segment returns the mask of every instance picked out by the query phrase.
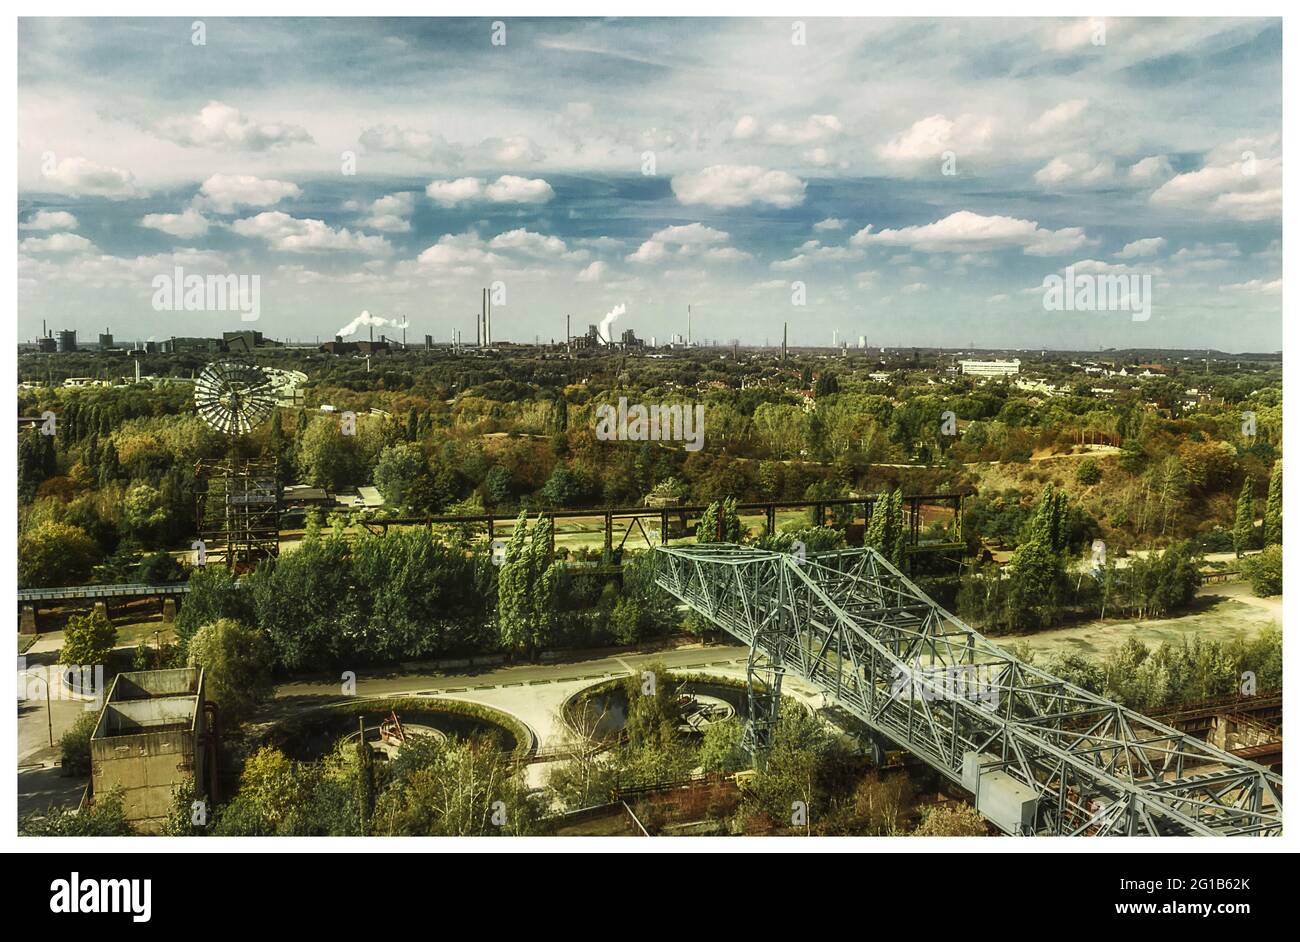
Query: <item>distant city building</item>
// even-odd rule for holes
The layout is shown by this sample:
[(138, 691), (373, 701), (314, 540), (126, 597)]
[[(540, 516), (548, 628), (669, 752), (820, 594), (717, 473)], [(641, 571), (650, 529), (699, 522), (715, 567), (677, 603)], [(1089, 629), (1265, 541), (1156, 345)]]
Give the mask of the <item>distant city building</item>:
[(114, 341), (112, 333), (99, 333), (98, 340), (98, 345), (100, 350), (103, 351), (114, 349)]
[(960, 360), (962, 374), (988, 377), (1014, 375), (1020, 372), (1021, 361), (1017, 359), (1011, 360)]
[(333, 341), (328, 341), (320, 346), (321, 352), (338, 355), (375, 355), (389, 352), (390, 346), (386, 339), (382, 338), (378, 341), (365, 340), (359, 341), (344, 341), (341, 336), (336, 335)]
[(62, 353), (69, 353), (76, 352), (77, 348), (76, 330), (59, 330), (57, 336), (57, 352)]

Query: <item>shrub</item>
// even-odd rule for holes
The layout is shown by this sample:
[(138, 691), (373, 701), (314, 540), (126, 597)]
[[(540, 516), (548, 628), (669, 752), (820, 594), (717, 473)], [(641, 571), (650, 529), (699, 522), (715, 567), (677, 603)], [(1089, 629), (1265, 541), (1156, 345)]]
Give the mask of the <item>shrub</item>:
[(86, 776), (90, 774), (90, 740), (96, 727), (99, 716), (98, 712), (87, 711), (81, 715), (59, 740), (61, 755), (62, 774), (66, 776)]
[(1095, 485), (1102, 480), (1102, 470), (1093, 458), (1086, 458), (1081, 460), (1076, 470), (1076, 481), (1080, 484), (1087, 486)]
[(1242, 559), (1242, 569), (1257, 596), (1263, 597), (1280, 595), (1283, 589), (1282, 546), (1275, 543), (1260, 552)]

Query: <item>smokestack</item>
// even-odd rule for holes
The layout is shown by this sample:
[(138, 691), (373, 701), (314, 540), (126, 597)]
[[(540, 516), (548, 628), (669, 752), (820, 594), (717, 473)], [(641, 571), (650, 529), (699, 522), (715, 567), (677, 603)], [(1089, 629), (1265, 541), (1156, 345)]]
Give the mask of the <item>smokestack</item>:
[(692, 339), (691, 334), (691, 307), (688, 303), (687, 332), (686, 343), (687, 347), (691, 346)]
[(571, 351), (571, 332), (570, 315), (566, 314), (566, 351)]
[(490, 347), (492, 343), (491, 320), (492, 302), (490, 289), (485, 289), (486, 309), (486, 325), (485, 329), (486, 335), (487, 343)]
[(783, 322), (782, 361), (784, 362), (788, 356), (788, 322)]

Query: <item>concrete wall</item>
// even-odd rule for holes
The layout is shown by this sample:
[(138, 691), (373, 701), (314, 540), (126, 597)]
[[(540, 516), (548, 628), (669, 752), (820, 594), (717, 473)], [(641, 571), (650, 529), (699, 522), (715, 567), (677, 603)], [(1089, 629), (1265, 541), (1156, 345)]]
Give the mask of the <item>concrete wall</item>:
[(115, 679), (91, 741), (92, 792), (96, 797), (120, 788), (126, 817), (137, 829), (147, 833), (157, 833), (173, 810), (175, 788), (195, 780), (202, 794), (206, 781), (206, 757), (200, 741), (206, 730), (203, 708), (204, 681), (199, 670), (172, 670), (123, 673)]

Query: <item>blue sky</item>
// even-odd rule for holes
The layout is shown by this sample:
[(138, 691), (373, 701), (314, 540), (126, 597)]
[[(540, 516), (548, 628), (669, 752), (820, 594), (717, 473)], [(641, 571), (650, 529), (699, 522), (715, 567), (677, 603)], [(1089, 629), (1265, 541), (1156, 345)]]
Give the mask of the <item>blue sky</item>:
[[(361, 312), (409, 322), (411, 337), (473, 335), (481, 287), (500, 282), (506, 297), (493, 311), (495, 339), (562, 338), (566, 313), (579, 333), (620, 303), (627, 311), (614, 325), (667, 341), (693, 305), (695, 338), (776, 343), (787, 320), (792, 343), (829, 344), (833, 333), (883, 346), (1192, 347), (1261, 351), (1281, 349), (1281, 21), (1259, 19), (825, 20), (504, 20), (504, 36), (491, 20), (210, 20), (197, 46), (191, 20), (20, 20), (19, 31), (19, 338), (35, 336), (42, 319), (91, 334), (109, 325), (120, 338), (202, 335), (248, 326), (236, 312), (155, 312), (152, 279), (179, 266), (187, 273), (261, 276), (260, 329), (272, 337), (326, 338)], [(1069, 266), (1083, 273), (1152, 275), (1153, 316), (1043, 310), (1042, 279)]]

